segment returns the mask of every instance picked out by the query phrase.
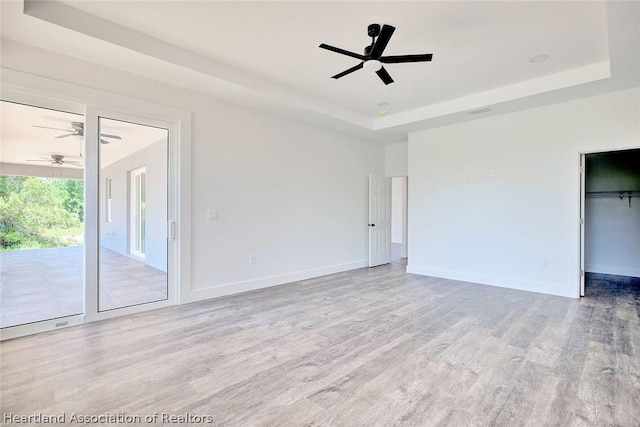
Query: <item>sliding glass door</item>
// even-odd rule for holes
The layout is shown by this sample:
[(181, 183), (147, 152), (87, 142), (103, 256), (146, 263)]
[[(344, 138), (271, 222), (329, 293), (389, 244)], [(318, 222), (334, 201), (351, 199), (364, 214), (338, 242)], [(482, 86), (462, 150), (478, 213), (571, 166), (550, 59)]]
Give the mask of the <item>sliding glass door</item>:
[(33, 96), (5, 91), (3, 95), (0, 161), (0, 338), (6, 339), (67, 326), (168, 306), (178, 302), (177, 278), (178, 242), (169, 232), (170, 221), (178, 217), (176, 145), (172, 143), (177, 131), (174, 123)]
[(98, 312), (169, 300), (167, 230), (168, 216), (168, 155), (169, 131), (165, 128), (109, 118), (98, 117), (99, 137), (99, 215)]

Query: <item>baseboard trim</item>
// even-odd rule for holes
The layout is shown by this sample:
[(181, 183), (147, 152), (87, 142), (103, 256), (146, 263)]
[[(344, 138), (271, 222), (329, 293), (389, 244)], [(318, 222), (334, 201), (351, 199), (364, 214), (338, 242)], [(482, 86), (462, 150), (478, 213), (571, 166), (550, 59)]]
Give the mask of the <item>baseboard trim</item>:
[(219, 285), (206, 288), (193, 289), (189, 294), (188, 302), (192, 302), (241, 293), (264, 288), (276, 286), (298, 281), (310, 279), (323, 276), (366, 267), (368, 266), (368, 260), (364, 259), (347, 263), (339, 264), (312, 269), (265, 277)]
[(448, 279), (499, 287), (526, 291), (553, 295), (574, 298), (578, 298), (577, 275), (575, 290), (572, 290), (570, 286), (562, 286), (557, 284), (519, 279), (508, 278), (496, 276), (481, 275), (473, 273), (467, 272), (447, 270), (423, 266), (407, 265), (406, 271), (409, 273), (440, 278)]
[(615, 266), (596, 264), (585, 264), (585, 271), (589, 273), (596, 273), (632, 277), (640, 277), (640, 268), (629, 267), (625, 266)]

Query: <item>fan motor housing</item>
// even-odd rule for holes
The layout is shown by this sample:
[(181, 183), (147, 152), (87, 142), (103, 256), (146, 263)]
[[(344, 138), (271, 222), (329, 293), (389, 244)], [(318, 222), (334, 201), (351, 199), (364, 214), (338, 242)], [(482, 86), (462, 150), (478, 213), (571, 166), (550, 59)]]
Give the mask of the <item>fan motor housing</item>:
[(375, 37), (379, 36), (381, 28), (379, 24), (370, 24), (368, 27), (368, 35), (371, 37)]

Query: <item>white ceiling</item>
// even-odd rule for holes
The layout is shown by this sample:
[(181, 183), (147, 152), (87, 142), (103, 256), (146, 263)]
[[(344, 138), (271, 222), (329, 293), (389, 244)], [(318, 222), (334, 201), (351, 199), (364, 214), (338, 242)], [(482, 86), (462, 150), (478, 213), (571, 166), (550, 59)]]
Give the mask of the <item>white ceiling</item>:
[[(54, 1), (40, 2), (27, 0), (24, 4), (27, 14), (22, 13), (22, 1), (2, 2), (2, 36), (11, 39), (245, 104), (332, 126), (346, 126), (363, 131), (374, 139), (394, 140), (414, 129), (440, 125), (640, 85), (640, 2), (513, 1), (377, 2), (163, 1)], [(337, 81), (329, 77), (357, 64), (358, 60), (317, 48), (322, 42), (359, 53), (370, 41), (365, 30), (370, 23), (391, 24), (397, 28), (384, 54), (391, 55), (434, 53), (432, 63), (392, 64), (385, 66), (396, 82), (386, 87), (375, 75), (362, 69)], [(466, 112), (489, 105), (489, 112), (472, 117)], [(549, 55), (547, 62), (530, 63), (532, 56)], [(389, 113), (382, 118), (377, 114), (381, 109)]]
[(73, 136), (62, 138), (55, 137), (69, 133), (62, 130), (47, 129), (35, 127), (33, 125), (72, 130), (71, 121), (83, 122), (83, 116), (69, 113), (17, 104), (3, 101), (1, 105), (1, 127), (0, 137), (2, 149), (0, 153), (0, 159), (1, 163), (28, 164), (39, 166), (46, 166), (50, 164), (46, 160), (51, 158), (51, 155), (63, 155), (65, 160), (83, 163), (82, 150), (83, 137)]
[[(63, 161), (74, 161), (81, 165), (67, 164), (62, 166), (81, 169), (84, 162), (83, 147), (83, 137), (74, 135), (60, 138), (58, 136), (67, 135), (74, 130), (70, 122), (84, 122), (82, 115), (2, 101), (0, 105), (1, 118), (0, 137), (0, 163), (60, 167), (62, 165), (52, 165), (47, 160), (51, 159), (51, 155), (64, 155)], [(100, 160), (101, 168), (109, 165), (160, 140), (168, 138), (168, 130), (104, 118), (99, 121), (101, 133), (120, 136), (122, 139), (103, 138), (110, 143), (100, 145)], [(42, 127), (56, 128), (46, 129)]]

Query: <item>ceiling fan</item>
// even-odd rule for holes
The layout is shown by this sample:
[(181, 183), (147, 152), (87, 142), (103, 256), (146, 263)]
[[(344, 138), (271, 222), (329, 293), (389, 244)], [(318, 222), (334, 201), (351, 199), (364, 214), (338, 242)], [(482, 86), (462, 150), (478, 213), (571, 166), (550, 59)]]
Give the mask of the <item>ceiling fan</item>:
[[(72, 129), (64, 129), (44, 126), (32, 125), (34, 127), (48, 129), (58, 130), (68, 132), (68, 133), (54, 137), (57, 138), (65, 138), (71, 136), (84, 136), (84, 122), (71, 122)], [(116, 135), (101, 133), (100, 136), (100, 143), (104, 144), (108, 144), (111, 142), (103, 138), (107, 138), (119, 140), (123, 139), (120, 136)]]
[(51, 158), (41, 157), (41, 159), (30, 159), (26, 161), (33, 162), (49, 162), (53, 166), (60, 166), (64, 165), (77, 166), (82, 166), (82, 163), (77, 161), (64, 161), (64, 155), (56, 154), (51, 154), (50, 157)]
[(331, 78), (338, 79), (360, 69), (365, 68), (370, 69), (375, 72), (386, 85), (394, 82), (382, 64), (417, 62), (427, 62), (432, 60), (432, 54), (405, 55), (395, 56), (382, 56), (383, 53), (389, 41), (395, 30), (394, 26), (384, 24), (381, 29), (380, 24), (372, 24), (368, 26), (368, 34), (372, 39), (371, 45), (365, 47), (363, 55), (328, 45), (323, 43), (319, 47), (325, 49), (361, 60), (361, 63), (336, 75)]

